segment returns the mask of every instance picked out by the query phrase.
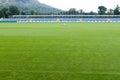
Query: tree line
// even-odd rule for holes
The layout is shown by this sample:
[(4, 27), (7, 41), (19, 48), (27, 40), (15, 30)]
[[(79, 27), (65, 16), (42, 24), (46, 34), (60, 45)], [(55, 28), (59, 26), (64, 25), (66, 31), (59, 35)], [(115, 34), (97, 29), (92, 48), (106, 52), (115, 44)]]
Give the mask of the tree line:
[(2, 8), (0, 11), (0, 18), (8, 18), (12, 16), (13, 15), (120, 15), (120, 7), (117, 5), (115, 9), (108, 9), (104, 6), (98, 6), (98, 12), (93, 12), (93, 11), (86, 13), (88, 12), (83, 12), (85, 11), (81, 9), (79, 10), (74, 9), (76, 8), (71, 8), (67, 11), (56, 12), (44, 13), (40, 12), (42, 13), (38, 12), (36, 12), (33, 10), (30, 11), (30, 13), (22, 12), (19, 10), (17, 6), (12, 5), (7, 8)]
[(7, 8), (2, 8), (0, 11), (0, 18), (7, 18), (13, 15), (19, 15), (20, 11), (19, 10), (16, 6), (10, 6)]
[(98, 12), (93, 12), (93, 11), (86, 13), (88, 12), (84, 12), (84, 10), (80, 9), (81, 10), (77, 10), (74, 8), (69, 9), (68, 11), (64, 11), (58, 14), (69, 15), (120, 15), (120, 7), (117, 5), (115, 9), (108, 9), (104, 6), (98, 6)]

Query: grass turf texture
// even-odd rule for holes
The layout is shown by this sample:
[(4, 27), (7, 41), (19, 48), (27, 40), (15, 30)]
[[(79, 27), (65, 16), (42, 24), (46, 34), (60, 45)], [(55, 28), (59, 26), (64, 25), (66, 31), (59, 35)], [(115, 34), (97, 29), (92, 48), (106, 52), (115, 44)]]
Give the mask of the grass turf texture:
[(120, 27), (120, 23), (64, 23), (66, 24), (60, 23), (12, 23), (2, 24), (1, 22), (0, 27), (0, 80), (120, 80)]

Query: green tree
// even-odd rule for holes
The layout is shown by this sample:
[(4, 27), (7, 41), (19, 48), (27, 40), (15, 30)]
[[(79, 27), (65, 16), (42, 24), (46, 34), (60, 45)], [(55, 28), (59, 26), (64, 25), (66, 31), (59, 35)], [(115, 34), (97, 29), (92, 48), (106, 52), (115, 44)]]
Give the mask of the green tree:
[(4, 16), (2, 17), (4, 18), (8, 18), (9, 17), (8, 12), (8, 8), (3, 8), (2, 11)]
[(34, 15), (35, 14), (34, 10), (31, 10), (31, 15)]
[(108, 9), (104, 6), (98, 6), (98, 14), (101, 15), (105, 15), (107, 10)]
[(120, 15), (120, 7), (117, 5), (114, 11), (114, 15)]
[(21, 12), (21, 15), (26, 15), (26, 13), (25, 12)]
[(108, 15), (114, 15), (114, 10), (112, 9), (108, 9), (107, 14)]
[(80, 13), (78, 14), (83, 15), (84, 13), (83, 9), (81, 9), (77, 11)]
[(12, 13), (8, 10), (7, 9), (6, 13), (8, 16), (9, 17), (13, 16), (12, 15)]
[(88, 13), (90, 14), (88, 15), (96, 15), (98, 14), (92, 11)]
[(71, 8), (71, 10), (70, 8), (68, 12), (70, 15), (74, 15), (79, 14), (78, 10), (77, 12), (75, 8)]
[(39, 13), (37, 12), (33, 13), (36, 15), (39, 15)]
[(9, 6), (9, 10), (12, 15), (19, 15), (19, 9), (15, 6), (11, 5), (13, 6)]
[(3, 18), (4, 16), (4, 15), (1, 9), (0, 12), (0, 18)]

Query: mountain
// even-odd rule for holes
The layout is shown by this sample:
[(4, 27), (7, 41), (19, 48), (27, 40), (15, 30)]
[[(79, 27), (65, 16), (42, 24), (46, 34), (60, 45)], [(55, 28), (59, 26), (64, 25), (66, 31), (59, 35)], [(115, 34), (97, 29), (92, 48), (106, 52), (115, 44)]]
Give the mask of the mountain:
[(35, 10), (33, 11), (43, 13), (47, 13), (50, 12), (48, 13), (55, 12), (56, 13), (61, 11), (61, 10), (50, 6), (39, 2), (38, 0), (0, 0), (0, 8), (7, 7), (11, 5), (14, 5), (18, 7), (21, 12), (23, 11), (28, 13), (32, 10)]

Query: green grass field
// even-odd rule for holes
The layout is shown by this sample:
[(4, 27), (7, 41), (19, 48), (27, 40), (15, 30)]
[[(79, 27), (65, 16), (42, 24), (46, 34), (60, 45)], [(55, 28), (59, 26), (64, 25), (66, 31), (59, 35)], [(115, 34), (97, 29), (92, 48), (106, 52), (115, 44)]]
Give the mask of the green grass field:
[(0, 23), (0, 80), (120, 80), (120, 23), (64, 23), (11, 23)]

